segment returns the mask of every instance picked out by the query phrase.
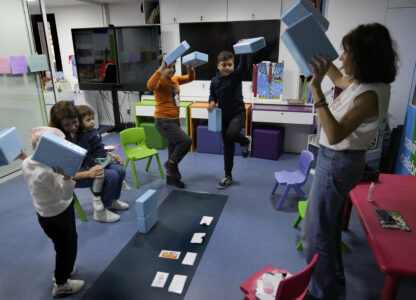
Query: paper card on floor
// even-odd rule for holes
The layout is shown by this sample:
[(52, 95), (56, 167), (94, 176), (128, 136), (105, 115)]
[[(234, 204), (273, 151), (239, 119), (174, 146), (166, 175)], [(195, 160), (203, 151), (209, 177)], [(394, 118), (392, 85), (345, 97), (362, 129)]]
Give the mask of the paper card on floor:
[(159, 256), (159, 257), (164, 258), (174, 259), (178, 259), (181, 253), (182, 252), (167, 250), (162, 250)]
[(160, 272), (158, 271), (155, 276), (153, 281), (151, 285), (153, 287), (163, 288), (166, 282), (169, 275), (169, 273), (164, 272)]
[(197, 253), (191, 252), (187, 252), (182, 262), (182, 264), (187, 265), (191, 265), (191, 267), (194, 263), (197, 255)]
[(202, 242), (203, 242), (206, 235), (206, 233), (194, 233), (194, 234), (191, 240), (191, 243), (202, 244)]
[(211, 223), (213, 219), (213, 217), (209, 216), (203, 216), (200, 222), (200, 225), (209, 226), (210, 226)]
[(187, 276), (183, 275), (174, 275), (174, 276), (170, 285), (168, 289), (169, 292), (173, 292), (176, 293), (181, 294), (187, 278)]

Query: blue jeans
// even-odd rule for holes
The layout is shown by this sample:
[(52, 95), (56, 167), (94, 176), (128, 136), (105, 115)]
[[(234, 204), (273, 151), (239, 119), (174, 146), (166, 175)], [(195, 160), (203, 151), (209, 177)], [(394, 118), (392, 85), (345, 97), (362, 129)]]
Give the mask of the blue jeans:
[(346, 198), (349, 191), (353, 189), (360, 180), (365, 164), (365, 151), (355, 151), (351, 150), (337, 151), (327, 148), (321, 145), (320, 148), (314, 178), (309, 195), (307, 208), (302, 229), (301, 238), (305, 257), (308, 263), (311, 261), (315, 253), (319, 253), (319, 258), (311, 280), (308, 289), (312, 296), (321, 299), (338, 299), (338, 292), (335, 278), (344, 272), (342, 260), (341, 245), (341, 232), (343, 212)]
[[(120, 198), (121, 193), (122, 183), (126, 176), (126, 172), (123, 166), (115, 163), (108, 166), (104, 169), (104, 182), (101, 193), (101, 199), (105, 208), (110, 207), (113, 201)], [(88, 178), (86, 179), (82, 179), (77, 181), (75, 187), (84, 188), (93, 186), (94, 178)], [(86, 171), (87, 170), (81, 167), (78, 172)]]

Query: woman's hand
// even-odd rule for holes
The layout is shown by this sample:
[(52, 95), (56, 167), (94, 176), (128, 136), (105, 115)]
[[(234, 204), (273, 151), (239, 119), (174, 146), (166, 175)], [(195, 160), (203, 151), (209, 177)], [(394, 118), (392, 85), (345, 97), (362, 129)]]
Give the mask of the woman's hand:
[(100, 178), (104, 176), (104, 171), (101, 166), (97, 165), (91, 168), (91, 169), (87, 171), (88, 173), (88, 177), (91, 178)]
[(313, 73), (313, 77), (310, 84), (312, 88), (319, 88), (321, 87), (321, 83), (324, 77), (331, 65), (331, 59), (327, 57), (322, 56), (318, 55), (320, 56), (316, 56), (311, 60), (313, 61), (308, 63)]
[(17, 156), (15, 160), (19, 159), (23, 160), (27, 158), (28, 157), (26, 153), (25, 154), (24, 150), (21, 150), (19, 156)]
[(110, 155), (115, 159), (116, 159), (117, 162), (122, 165), (123, 163), (123, 161), (121, 157), (117, 154), (113, 153), (109, 153), (109, 155)]
[(216, 108), (218, 107), (218, 104), (213, 101), (209, 102), (208, 108), (207, 108), (209, 112), (211, 112)]

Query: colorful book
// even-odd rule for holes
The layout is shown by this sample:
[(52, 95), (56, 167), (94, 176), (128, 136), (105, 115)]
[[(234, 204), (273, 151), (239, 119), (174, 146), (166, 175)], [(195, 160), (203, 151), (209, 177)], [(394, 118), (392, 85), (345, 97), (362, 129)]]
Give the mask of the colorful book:
[(0, 166), (3, 166), (9, 164), (15, 160), (20, 154), (24, 147), (16, 128), (15, 126), (11, 128), (5, 129), (0, 131)]
[(164, 59), (165, 62), (168, 66), (175, 62), (178, 58), (182, 56), (190, 47), (188, 43), (185, 41), (183, 41), (183, 42), (170, 52), (168, 53)]
[(196, 67), (204, 64), (208, 62), (208, 54), (203, 53), (195, 51), (196, 52), (191, 53), (187, 55), (182, 58), (182, 64), (192, 67)]
[(253, 38), (247, 39), (241, 42), (234, 45), (233, 46), (235, 55), (236, 54), (245, 54), (254, 53), (265, 47), (266, 47), (266, 45), (264, 37), (255, 37), (257, 38)]
[(289, 27), (293, 25), (311, 15), (319, 25), (324, 32), (328, 30), (329, 24), (328, 20), (315, 8), (310, 0), (298, 0), (282, 15), (281, 20)]
[(281, 38), (301, 70), (306, 77), (311, 76), (312, 72), (308, 64), (310, 61), (311, 63), (313, 57), (318, 55), (327, 56), (332, 60), (336, 59), (338, 55), (336, 51), (327, 37), (312, 15), (310, 15), (301, 21), (288, 28), (281, 36)]

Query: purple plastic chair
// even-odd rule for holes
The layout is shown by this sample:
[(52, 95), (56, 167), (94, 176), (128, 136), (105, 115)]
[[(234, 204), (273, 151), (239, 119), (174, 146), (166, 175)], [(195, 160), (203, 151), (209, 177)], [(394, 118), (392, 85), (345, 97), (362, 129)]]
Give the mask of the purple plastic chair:
[(279, 184), (285, 185), (284, 191), (277, 205), (276, 209), (280, 210), (286, 198), (291, 187), (293, 187), (298, 195), (302, 200), (306, 200), (306, 196), (300, 187), (305, 184), (313, 162), (314, 158), (313, 154), (309, 151), (303, 150), (300, 155), (299, 164), (297, 170), (292, 172), (284, 171), (275, 172), (274, 174), (276, 182), (272, 191), (270, 195), (274, 195)]

